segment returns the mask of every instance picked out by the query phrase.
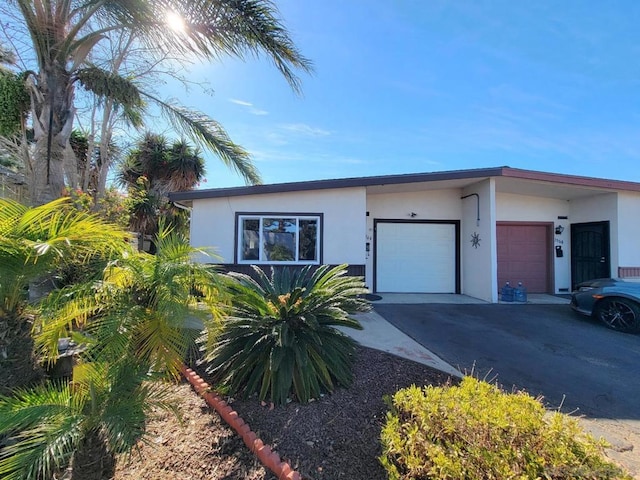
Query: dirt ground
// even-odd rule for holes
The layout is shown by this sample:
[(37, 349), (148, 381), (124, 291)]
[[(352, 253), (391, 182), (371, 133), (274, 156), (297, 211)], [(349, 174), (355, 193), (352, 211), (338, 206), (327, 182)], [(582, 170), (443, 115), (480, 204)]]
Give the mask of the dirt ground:
[[(381, 453), (379, 438), (382, 424), (388, 409), (383, 398), (408, 385), (443, 384), (450, 380), (448, 376), (427, 366), (375, 350), (359, 346), (354, 365), (354, 383), (350, 388), (338, 390), (306, 405), (294, 403), (271, 409), (254, 398), (243, 400), (229, 398), (228, 401), (259, 437), (276, 451), (308, 480), (352, 479), (357, 480), (383, 480), (387, 478), (378, 460)], [(196, 480), (275, 480), (274, 476), (259, 463), (236, 434), (205, 403), (187, 384), (177, 386), (175, 395), (182, 418), (181, 423), (171, 414), (159, 411), (148, 425), (149, 436), (146, 444), (141, 444), (129, 459), (119, 459), (115, 480), (135, 479), (154, 480), (159, 479)], [(197, 369), (200, 375), (207, 378), (202, 369)]]
[[(256, 399), (242, 400), (228, 399), (231, 404), (264, 442), (270, 445), (306, 479), (354, 479), (381, 480), (387, 477), (377, 459), (381, 453), (379, 439), (381, 427), (387, 408), (382, 397), (411, 384), (442, 384), (449, 378), (440, 372), (420, 364), (378, 351), (359, 347), (354, 364), (354, 384), (348, 389), (341, 389), (307, 405), (291, 404), (271, 410)], [(246, 479), (251, 480), (271, 480), (276, 478), (260, 465), (241, 440), (185, 383), (177, 386), (175, 396), (182, 418), (182, 424), (169, 413), (159, 411), (149, 423), (147, 444), (142, 443), (129, 459), (119, 459), (115, 480), (135, 479), (222, 480)]]
[(240, 437), (192, 390), (190, 385), (185, 382), (176, 387), (174, 400), (177, 404), (182, 418), (178, 420), (173, 414), (165, 411), (158, 411), (147, 427), (148, 433), (147, 443), (141, 443), (129, 458), (119, 458), (114, 480), (170, 480), (275, 480), (274, 476), (266, 470), (246, 447)]

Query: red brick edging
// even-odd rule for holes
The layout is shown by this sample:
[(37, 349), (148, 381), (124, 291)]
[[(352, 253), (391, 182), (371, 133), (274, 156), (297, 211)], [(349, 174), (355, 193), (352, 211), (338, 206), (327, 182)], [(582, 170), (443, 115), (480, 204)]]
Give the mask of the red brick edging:
[(208, 405), (215, 409), (218, 413), (241, 437), (246, 445), (257, 457), (264, 466), (270, 470), (277, 476), (279, 480), (302, 480), (300, 473), (292, 469), (289, 463), (281, 461), (280, 456), (267, 445), (263, 443), (243, 420), (221, 397), (211, 390), (209, 384), (205, 381), (195, 372), (184, 365), (181, 368), (181, 372), (189, 382), (197, 393), (206, 401)]

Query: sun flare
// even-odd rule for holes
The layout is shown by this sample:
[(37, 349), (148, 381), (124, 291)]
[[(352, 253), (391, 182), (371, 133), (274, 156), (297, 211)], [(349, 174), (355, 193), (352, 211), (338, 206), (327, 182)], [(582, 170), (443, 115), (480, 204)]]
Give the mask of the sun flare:
[(165, 20), (168, 26), (173, 30), (179, 33), (183, 33), (186, 29), (186, 26), (183, 18), (176, 12), (171, 11), (166, 14)]

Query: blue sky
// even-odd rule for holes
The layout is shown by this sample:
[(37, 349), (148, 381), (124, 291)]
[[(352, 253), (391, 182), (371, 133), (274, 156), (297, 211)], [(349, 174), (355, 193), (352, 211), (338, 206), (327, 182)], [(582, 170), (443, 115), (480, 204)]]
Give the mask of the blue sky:
[[(231, 59), (192, 68), (193, 80), (208, 82), (215, 94), (208, 96), (178, 88), (163, 93), (179, 98), (183, 104), (198, 108), (222, 123), (234, 141), (249, 149), (266, 183), (504, 166), (640, 182), (640, 1), (587, 2), (582, 0), (520, 2), (497, 0), (348, 0), (276, 0), (281, 16), (300, 50), (315, 64), (313, 75), (302, 74), (303, 96), (295, 95), (275, 68), (266, 60), (247, 58), (244, 62)], [(207, 188), (243, 185), (243, 180), (212, 157), (207, 160)]]

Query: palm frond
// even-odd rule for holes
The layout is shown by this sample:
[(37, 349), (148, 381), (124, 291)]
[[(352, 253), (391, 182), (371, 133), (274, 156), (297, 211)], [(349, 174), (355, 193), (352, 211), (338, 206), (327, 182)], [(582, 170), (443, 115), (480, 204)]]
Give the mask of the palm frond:
[(174, 101), (163, 101), (147, 92), (142, 92), (143, 96), (154, 102), (159, 106), (164, 117), (178, 130), (193, 141), (216, 154), (227, 166), (233, 169), (243, 177), (248, 184), (261, 184), (261, 179), (255, 167), (251, 161), (249, 153), (230, 139), (227, 133), (220, 124), (203, 113), (188, 109), (178, 104)]
[(226, 288), (215, 268), (202, 264), (193, 263), (191, 259), (196, 252), (181, 235), (162, 228), (156, 240), (158, 251), (156, 255), (139, 252), (131, 252), (112, 261), (105, 270), (101, 281), (94, 284), (70, 287), (52, 293), (42, 306), (36, 337), (38, 347), (51, 359), (55, 357), (58, 337), (71, 335), (78, 330), (87, 335), (86, 352), (82, 355), (92, 361), (111, 362), (115, 359), (132, 358), (154, 371), (176, 375), (187, 352), (202, 328), (193, 328), (199, 323), (192, 320), (198, 319), (204, 324), (219, 313), (220, 294)]
[(54, 290), (42, 300), (39, 306), (39, 314), (33, 329), (36, 349), (42, 359), (52, 363), (58, 357), (58, 339), (71, 336), (73, 331), (84, 327), (91, 316), (97, 314), (101, 308), (100, 298), (98, 290), (99, 285), (87, 282)]
[(299, 52), (279, 18), (277, 10), (273, 3), (267, 0), (220, 0), (216, 1), (204, 0), (180, 0), (165, 2), (170, 6), (183, 16), (188, 27), (183, 38), (178, 37), (178, 41), (182, 40), (186, 47), (196, 53), (210, 57), (217, 57), (223, 54), (228, 54), (242, 58), (247, 53), (257, 56), (263, 54), (270, 59), (296, 92), (300, 92), (300, 81), (292, 70), (299, 69), (309, 73), (312, 69), (311, 62)]
[(84, 88), (93, 93), (99, 98), (108, 98), (115, 101), (118, 105), (132, 109), (142, 109), (144, 105), (142, 99), (138, 86), (131, 80), (114, 73), (104, 70), (96, 66), (89, 66), (76, 70), (76, 77)]
[[(228, 55), (243, 58), (248, 54), (255, 56), (263, 55), (270, 59), (295, 91), (300, 92), (300, 80), (294, 73), (295, 68), (307, 72), (312, 71), (312, 64), (298, 50), (284, 26), (273, 3), (267, 0), (161, 0), (153, 2), (128, 2), (119, 0), (107, 2), (97, 13), (106, 25), (122, 25), (126, 29), (136, 29), (142, 40), (155, 49), (186, 56), (191, 55), (209, 59)], [(166, 27), (165, 16), (170, 11), (178, 13), (185, 20), (186, 27), (184, 32), (178, 33)]]
[(19, 390), (11, 397), (0, 397), (0, 434), (8, 434), (13, 441), (0, 453), (0, 477), (10, 479), (24, 479), (49, 478), (53, 470), (66, 465), (71, 457), (81, 435), (82, 423), (78, 416), (77, 403), (73, 402), (69, 385), (65, 383), (51, 383), (28, 390)]
[(0, 263), (0, 302), (5, 310), (14, 311), (22, 300), (21, 293), (29, 282), (53, 271), (70, 258), (76, 259), (79, 263), (86, 263), (100, 254), (105, 258), (128, 249), (127, 239), (129, 234), (112, 225), (106, 223), (96, 216), (79, 211), (72, 207), (68, 198), (62, 198), (41, 206), (30, 208), (13, 201), (4, 199), (0, 199), (0, 256), (4, 259)]
[(16, 443), (5, 448), (0, 455), (0, 475), (7, 480), (38, 480), (44, 478), (52, 478), (53, 472), (67, 466), (81, 439), (81, 425), (76, 416), (59, 417), (57, 422), (47, 424), (25, 431), (13, 438)]

